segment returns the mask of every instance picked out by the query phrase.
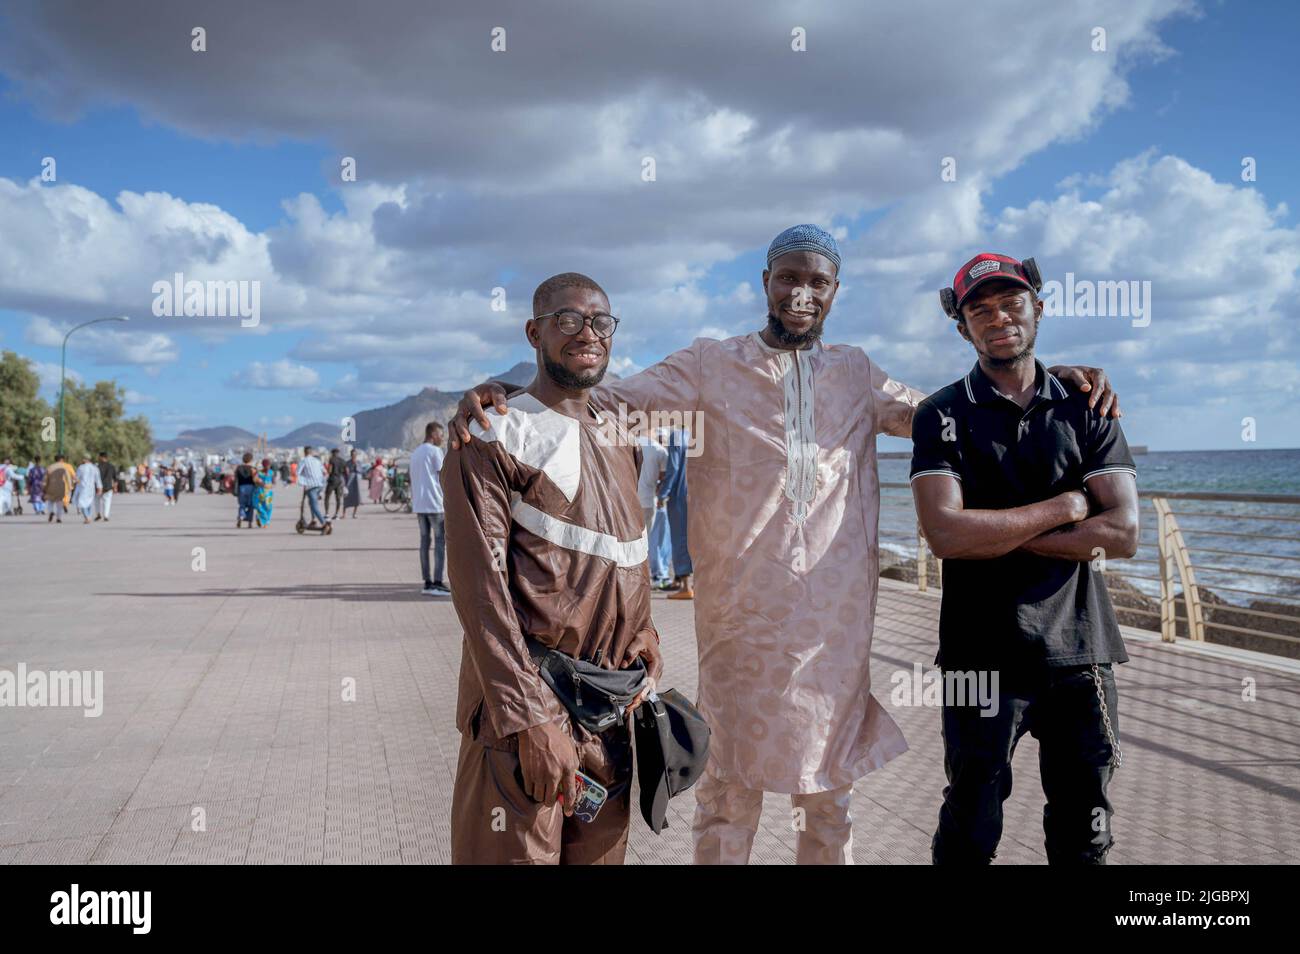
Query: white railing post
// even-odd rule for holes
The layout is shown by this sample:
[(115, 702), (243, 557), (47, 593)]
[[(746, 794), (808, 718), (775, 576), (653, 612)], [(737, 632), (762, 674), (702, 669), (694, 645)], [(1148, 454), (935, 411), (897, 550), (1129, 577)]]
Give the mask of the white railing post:
[(1175, 563), (1168, 547), (1166, 518), (1169, 511), (1167, 502), (1162, 498), (1153, 498), (1153, 504), (1157, 517), (1157, 539), (1160, 592), (1160, 629), (1162, 642), (1176, 642), (1175, 600), (1174, 596), (1173, 575), (1175, 571)]
[[(1162, 639), (1173, 642), (1174, 620), (1172, 585), (1172, 569), (1165, 569), (1166, 561), (1172, 561), (1178, 572), (1186, 606), (1189, 638), (1195, 641), (1205, 641), (1205, 629), (1199, 592), (1189, 554), (1180, 529), (1166, 499), (1162, 498), (1152, 498), (1158, 517), (1158, 543), (1162, 565), (1161, 580), (1162, 601), (1161, 605)], [(1169, 635), (1166, 635), (1166, 613), (1168, 617)], [(1166, 592), (1168, 596), (1168, 611), (1166, 607)]]

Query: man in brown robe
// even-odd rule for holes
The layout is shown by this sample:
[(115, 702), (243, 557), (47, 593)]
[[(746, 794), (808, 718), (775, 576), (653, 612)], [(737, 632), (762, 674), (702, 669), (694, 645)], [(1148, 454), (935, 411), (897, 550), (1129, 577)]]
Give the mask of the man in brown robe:
[[(532, 384), (509, 401), (506, 413), (491, 412), (489, 427), (473, 426), (469, 440), (447, 456), (442, 469), (448, 565), (455, 607), (465, 632), (456, 723), (462, 737), (451, 815), (453, 863), (622, 864), (626, 848), (633, 764), (628, 718), (596, 735), (577, 725), (540, 675), (526, 641), (611, 669), (628, 669), (641, 657), (654, 680), (663, 668), (650, 611), (647, 538), (637, 492), (641, 455), (634, 439), (610, 440), (610, 423), (589, 404), (588, 391), (605, 375), (615, 324), (606, 295), (589, 277), (565, 272), (538, 287), (525, 333), (537, 353), (538, 373)], [(609, 790), (607, 801), (590, 823), (572, 817), (578, 769)]]

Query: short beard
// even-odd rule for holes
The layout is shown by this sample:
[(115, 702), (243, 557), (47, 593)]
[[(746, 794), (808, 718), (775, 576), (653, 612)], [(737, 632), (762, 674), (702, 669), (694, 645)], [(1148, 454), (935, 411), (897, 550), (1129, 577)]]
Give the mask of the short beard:
[(808, 331), (801, 334), (791, 334), (775, 315), (769, 312), (767, 327), (773, 338), (783, 345), (792, 348), (799, 348), (817, 341), (821, 338), (825, 318), (824, 314), (819, 317)]
[(1027, 348), (1011, 358), (994, 358), (985, 354), (985, 359), (990, 366), (1000, 368), (1004, 367), (1008, 368), (1015, 367), (1023, 362), (1033, 360), (1033, 355), (1032, 348)]
[(543, 353), (543, 364), (545, 372), (556, 385), (565, 390), (574, 391), (580, 391), (587, 390), (599, 384), (605, 375), (607, 368), (607, 363), (599, 368), (580, 375), (571, 372), (559, 362), (553, 361)]

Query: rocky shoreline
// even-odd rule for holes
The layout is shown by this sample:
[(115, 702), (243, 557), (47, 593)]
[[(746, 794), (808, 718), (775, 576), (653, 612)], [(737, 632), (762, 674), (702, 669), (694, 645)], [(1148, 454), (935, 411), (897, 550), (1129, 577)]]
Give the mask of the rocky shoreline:
[[(1244, 608), (1288, 617), (1281, 619), (1248, 614), (1202, 585), (1199, 589), (1207, 642), (1291, 658), (1300, 659), (1300, 622), (1294, 605), (1255, 598)], [(1159, 601), (1145, 594), (1124, 578), (1112, 574), (1107, 576), (1107, 585), (1120, 624), (1159, 633)], [(916, 584), (917, 565), (915, 557), (907, 557), (882, 548), (880, 554), (881, 576)], [(929, 587), (940, 590), (940, 576), (937, 561), (928, 554), (927, 576)], [(1179, 639), (1188, 639), (1187, 624), (1180, 619), (1176, 625), (1176, 633)], [(1240, 633), (1222, 626), (1256, 629), (1263, 633)], [(1185, 616), (1185, 604), (1179, 595), (1176, 616)]]

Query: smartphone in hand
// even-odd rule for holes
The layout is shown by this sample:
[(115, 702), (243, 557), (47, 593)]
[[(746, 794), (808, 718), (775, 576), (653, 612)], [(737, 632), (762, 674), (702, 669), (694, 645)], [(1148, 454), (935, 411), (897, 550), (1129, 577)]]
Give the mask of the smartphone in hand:
[(609, 796), (606, 788), (579, 770), (575, 774), (575, 782), (578, 795), (576, 803), (574, 807), (573, 816), (584, 822), (592, 822)]

